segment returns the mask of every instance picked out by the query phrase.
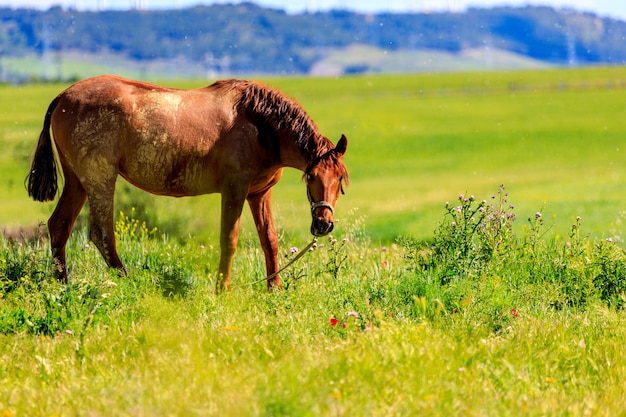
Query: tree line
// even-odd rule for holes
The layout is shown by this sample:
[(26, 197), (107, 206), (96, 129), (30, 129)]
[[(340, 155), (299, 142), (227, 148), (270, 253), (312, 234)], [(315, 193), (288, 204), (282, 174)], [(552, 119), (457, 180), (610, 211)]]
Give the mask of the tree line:
[(46, 11), (25, 9), (0, 8), (0, 56), (16, 56), (64, 50), (81, 51), (91, 53), (112, 52), (137, 60), (171, 59), (180, 57), (214, 66), (227, 66), (231, 72), (284, 73), (305, 73), (330, 50), (356, 44), (368, 45), (390, 51), (429, 49), (457, 52), (467, 48), (490, 47), (508, 51), (553, 64), (622, 64), (626, 59), (626, 50), (623, 39), (626, 35), (626, 22), (575, 11), (532, 6), (520, 7), (473, 8), (461, 13), (390, 13), (368, 14), (340, 10), (312, 13), (288, 14), (281, 10), (245, 3), (235, 5), (219, 4), (175, 10), (82, 11), (53, 7)]

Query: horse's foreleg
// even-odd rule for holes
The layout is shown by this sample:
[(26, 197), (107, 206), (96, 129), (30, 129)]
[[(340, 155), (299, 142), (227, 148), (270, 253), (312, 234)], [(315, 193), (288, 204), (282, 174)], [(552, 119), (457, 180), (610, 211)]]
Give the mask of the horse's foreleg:
[(111, 188), (101, 192), (97, 193), (89, 191), (88, 195), (90, 214), (90, 238), (99, 250), (108, 266), (119, 270), (125, 276), (127, 272), (117, 253), (114, 230), (114, 181)]
[(253, 195), (248, 197), (248, 202), (255, 222), (261, 245), (263, 249), (265, 258), (267, 276), (276, 275), (272, 278), (267, 280), (268, 292), (275, 288), (281, 289), (280, 276), (276, 273), (278, 270), (278, 241), (275, 229), (273, 218), (271, 202), (271, 188), (261, 193)]
[(66, 245), (76, 220), (85, 202), (87, 195), (84, 189), (75, 175), (71, 172), (64, 170), (65, 183), (63, 191), (58, 203), (53, 213), (48, 222), (52, 255), (56, 266), (58, 279), (67, 283), (68, 281), (66, 262)]
[(220, 245), (221, 251), (219, 269), (219, 275), (217, 280), (216, 289), (218, 293), (229, 288), (231, 277), (232, 262), (236, 250), (239, 231), (239, 226), (240, 218), (245, 200), (245, 196), (239, 196), (231, 190), (227, 193), (222, 193), (222, 203)]

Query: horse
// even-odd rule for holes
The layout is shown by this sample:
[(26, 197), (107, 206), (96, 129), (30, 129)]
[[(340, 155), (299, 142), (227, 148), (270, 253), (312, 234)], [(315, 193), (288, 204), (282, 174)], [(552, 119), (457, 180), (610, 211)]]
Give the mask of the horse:
[(268, 290), (282, 288), (278, 273), (278, 241), (272, 213), (271, 189), (279, 180), (285, 167), (302, 170), (312, 218), (310, 232), (315, 236), (325, 236), (333, 230), (335, 206), (344, 184), (348, 184), (348, 172), (343, 160), (348, 140), (343, 134), (336, 145), (320, 133), (314, 122), (299, 104), (276, 90), (257, 82), (235, 79), (221, 80), (203, 88), (185, 90), (164, 87), (110, 75), (102, 75), (77, 82), (60, 93), (49, 105), (26, 182), (28, 194), (36, 201), (53, 201), (58, 189), (57, 158), (64, 178), (63, 189), (57, 205), (47, 223), (57, 279), (67, 283), (66, 245), (77, 217), (85, 203), (89, 201), (89, 236), (109, 267), (117, 269), (122, 276), (128, 273), (117, 252), (114, 231), (114, 190), (118, 175), (140, 189), (158, 195), (179, 197), (215, 193), (221, 193), (220, 257), (216, 287), (217, 292), (230, 288), (232, 264), (237, 245), (240, 218), (246, 199), (251, 210), (265, 258)]

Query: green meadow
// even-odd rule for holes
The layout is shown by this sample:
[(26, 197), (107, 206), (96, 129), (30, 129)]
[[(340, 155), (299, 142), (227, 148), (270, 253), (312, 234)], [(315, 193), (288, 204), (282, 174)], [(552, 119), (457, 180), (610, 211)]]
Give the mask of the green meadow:
[[(351, 183), (336, 207), (337, 229), (283, 274), (284, 290), (268, 294), (263, 283), (263, 259), (250, 216), (245, 212), (230, 293), (214, 294), (218, 258), (219, 195), (179, 199), (149, 196), (118, 183), (116, 232), (120, 254), (130, 273), (124, 278), (111, 271), (88, 240), (84, 216), (68, 245), (70, 284), (56, 283), (47, 240), (14, 238), (46, 221), (55, 205), (31, 202), (26, 195), (24, 180), (48, 103), (65, 85), (0, 86), (0, 165), (1, 169), (0, 238), (0, 416), (243, 416), (583, 415), (614, 416), (626, 410), (626, 357), (623, 342), (626, 331), (626, 255), (623, 238), (626, 112), (624, 67), (584, 69), (326, 78), (270, 78), (262, 80), (300, 102), (327, 136), (336, 141), (343, 132), (350, 139), (346, 159)], [(301, 173), (288, 169), (273, 191), (283, 264), (309, 241), (310, 215)], [(207, 83), (200, 81), (171, 81), (167, 84), (188, 89)]]
[[(623, 137), (626, 125), (622, 95), (625, 81), (623, 67), (576, 70), (554, 70), (433, 75), (381, 76), (328, 79), (287, 78), (262, 80), (299, 101), (326, 135), (336, 141), (344, 132), (350, 141), (347, 161), (353, 181), (338, 206), (339, 219), (355, 208), (367, 218), (368, 231), (374, 241), (391, 242), (400, 234), (429, 238), (446, 201), (456, 194), (467, 192), (486, 199), (501, 184), (505, 184), (512, 195), (512, 203), (525, 213), (544, 210), (555, 230), (563, 234), (577, 215), (582, 217), (587, 231), (595, 236), (605, 235), (623, 210), (621, 187), (625, 171)], [(4, 151), (0, 157), (3, 169), (2, 187), (5, 198), (0, 213), (0, 224), (11, 227), (33, 225), (46, 220), (53, 207), (30, 203), (23, 191), (23, 181), (47, 106), (53, 97), (66, 86), (60, 85), (1, 87), (0, 138)], [(134, 195), (118, 197), (120, 203), (135, 205), (151, 223), (175, 235), (186, 237), (190, 234), (207, 241), (215, 239), (219, 215), (218, 196), (179, 200)], [(299, 172), (286, 171), (283, 179), (275, 189), (275, 204), (280, 227), (291, 236), (307, 239), (307, 200)], [(196, 82), (169, 82), (174, 86), (189, 88), (206, 84)], [(247, 214), (246, 230), (251, 224)]]

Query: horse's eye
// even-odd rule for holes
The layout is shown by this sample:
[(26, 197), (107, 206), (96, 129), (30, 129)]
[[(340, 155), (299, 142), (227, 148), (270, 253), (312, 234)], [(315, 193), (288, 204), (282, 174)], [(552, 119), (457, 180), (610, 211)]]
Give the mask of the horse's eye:
[(314, 178), (313, 174), (309, 174), (311, 173), (307, 174), (306, 178), (308, 182), (312, 182), (314, 179)]

